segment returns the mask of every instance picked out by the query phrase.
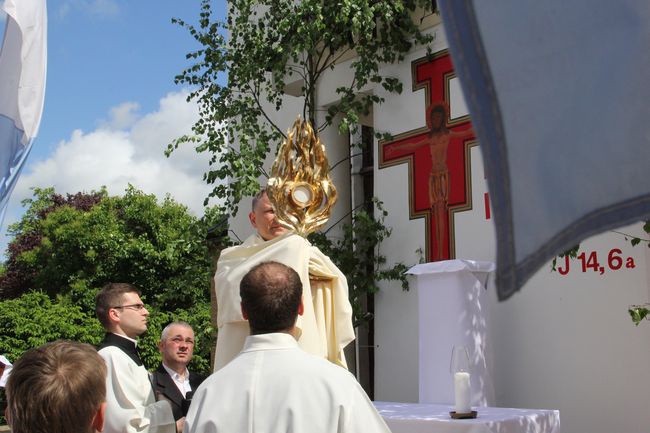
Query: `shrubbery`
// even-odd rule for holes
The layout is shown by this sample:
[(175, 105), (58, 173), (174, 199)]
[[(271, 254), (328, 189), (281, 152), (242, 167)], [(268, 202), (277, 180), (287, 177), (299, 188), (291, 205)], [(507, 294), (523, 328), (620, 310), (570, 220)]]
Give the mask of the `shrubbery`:
[(13, 238), (8, 248), (6, 261), (0, 280), (0, 351), (13, 361), (27, 349), (61, 338), (96, 344), (102, 339), (104, 332), (94, 314), (94, 296), (106, 282), (130, 282), (138, 287), (150, 313), (149, 331), (141, 339), (139, 346), (143, 360), (149, 368), (155, 368), (160, 360), (157, 344), (162, 327), (174, 320), (184, 320), (192, 325), (196, 334), (196, 347), (191, 369), (204, 373), (210, 371), (210, 351), (213, 346), (210, 318), (210, 295), (211, 262), (205, 241), (206, 231), (218, 221), (219, 216), (214, 209), (207, 209), (203, 218), (193, 217), (185, 207), (168, 198), (159, 203), (156, 197), (129, 187), (123, 197), (112, 197), (103, 191), (63, 196), (50, 189), (35, 189), (34, 197), (25, 201), (27, 211), (21, 220), (8, 229)]
[(81, 307), (72, 303), (68, 296), (62, 295), (53, 300), (41, 291), (30, 291), (15, 299), (0, 301), (0, 352), (14, 362), (22, 353), (29, 349), (57, 339), (65, 339), (89, 343), (95, 346), (101, 339), (104, 332), (98, 320), (89, 312), (83, 311)]

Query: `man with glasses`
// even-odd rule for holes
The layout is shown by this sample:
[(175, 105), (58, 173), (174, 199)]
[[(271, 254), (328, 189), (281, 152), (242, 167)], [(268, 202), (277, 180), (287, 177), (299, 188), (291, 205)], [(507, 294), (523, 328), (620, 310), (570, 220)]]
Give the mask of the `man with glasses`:
[(148, 312), (140, 298), (140, 292), (133, 285), (125, 283), (107, 283), (96, 296), (96, 315), (108, 333), (98, 348), (98, 353), (105, 361), (107, 368), (106, 386), (107, 390), (107, 401), (105, 433), (173, 433), (182, 431), (184, 419), (175, 422), (169, 402), (165, 401), (156, 402), (148, 373), (137, 352), (137, 337), (146, 331)]
[(187, 367), (192, 358), (195, 342), (193, 329), (187, 322), (177, 321), (169, 324), (163, 329), (158, 347), (162, 356), (162, 361), (158, 368), (152, 375), (152, 381), (157, 400), (168, 400), (172, 408), (174, 419), (178, 421), (186, 415), (193, 393), (206, 377), (189, 371)]

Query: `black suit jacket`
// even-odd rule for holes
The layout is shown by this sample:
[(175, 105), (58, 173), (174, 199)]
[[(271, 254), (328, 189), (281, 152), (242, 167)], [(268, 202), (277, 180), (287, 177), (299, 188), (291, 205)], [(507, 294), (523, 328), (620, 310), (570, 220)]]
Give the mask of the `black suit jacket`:
[[(177, 420), (184, 416), (183, 411), (183, 403), (185, 399), (171, 377), (167, 372), (161, 363), (156, 371), (152, 375), (152, 384), (155, 392), (156, 400), (168, 400), (172, 408), (174, 419)], [(196, 391), (196, 390), (205, 378), (204, 376), (190, 372), (190, 376), (189, 378), (192, 391)]]

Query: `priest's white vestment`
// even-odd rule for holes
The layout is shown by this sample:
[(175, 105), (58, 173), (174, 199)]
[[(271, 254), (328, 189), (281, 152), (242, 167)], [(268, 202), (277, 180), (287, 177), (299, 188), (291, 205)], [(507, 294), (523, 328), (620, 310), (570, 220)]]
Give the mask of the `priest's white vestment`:
[(285, 333), (272, 333), (247, 337), (243, 350), (234, 360), (207, 378), (196, 391), (186, 419), (184, 433), (361, 433), (390, 432), (384, 421), (352, 374), (345, 369), (317, 356), (309, 354), (300, 349), (294, 337)]
[(301, 236), (292, 233), (288, 233), (266, 242), (257, 234), (250, 236), (240, 245), (223, 250), (218, 261), (215, 277), (215, 289), (218, 308), (217, 317), (218, 334), (215, 358), (215, 371), (223, 367), (240, 352), (249, 333), (248, 323), (242, 316), (240, 304), (239, 285), (242, 278), (254, 265), (266, 261), (277, 261), (292, 268), (299, 274), (303, 287), (304, 314), (298, 318), (296, 325), (299, 334), (298, 343), (303, 350), (331, 361), (342, 366), (346, 366), (343, 351), (344, 347), (354, 340), (354, 330), (352, 324), (352, 309), (348, 297), (347, 279), (330, 259)]
[(98, 351), (99, 355), (105, 360), (107, 368), (107, 393), (106, 400), (107, 404), (105, 422), (103, 433), (176, 433), (176, 425), (169, 402), (165, 401), (156, 402), (148, 372), (143, 365), (138, 366), (128, 355), (119, 348), (114, 346), (108, 346)]

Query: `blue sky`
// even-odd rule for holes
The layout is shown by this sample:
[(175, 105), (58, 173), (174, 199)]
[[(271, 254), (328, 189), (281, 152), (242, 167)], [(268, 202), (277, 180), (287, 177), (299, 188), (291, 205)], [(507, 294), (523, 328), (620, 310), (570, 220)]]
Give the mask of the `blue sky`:
[[(185, 103), (186, 90), (174, 83), (174, 76), (189, 64), (184, 55), (199, 46), (185, 29), (171, 23), (171, 17), (177, 17), (192, 23), (197, 21), (200, 9), (199, 0), (48, 0), (48, 70), (44, 112), (33, 149), (13, 194), (2, 229), (2, 237), (6, 232), (6, 226), (21, 216), (20, 201), (29, 196), (31, 187), (55, 186), (58, 192), (88, 191), (106, 185), (111, 194), (120, 194), (129, 182), (146, 191), (162, 196), (169, 193), (196, 213), (201, 213), (203, 200), (210, 188), (201, 179), (207, 166), (207, 155), (196, 155), (192, 148), (183, 149), (167, 160), (162, 153), (171, 139), (188, 132), (197, 115), (196, 105)], [(218, 17), (223, 18), (226, 12), (226, 0), (216, 0), (211, 3)], [(4, 33), (4, 16), (0, 20), (0, 39)], [(0, 239), (0, 249), (4, 250), (5, 242)]]

